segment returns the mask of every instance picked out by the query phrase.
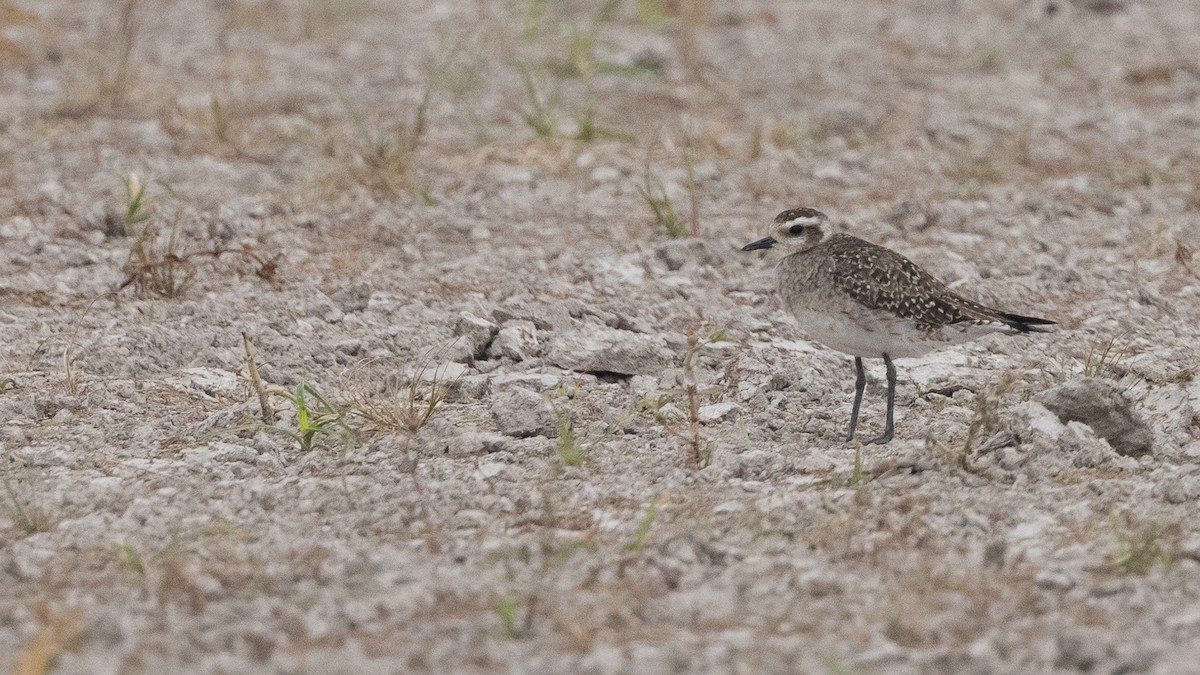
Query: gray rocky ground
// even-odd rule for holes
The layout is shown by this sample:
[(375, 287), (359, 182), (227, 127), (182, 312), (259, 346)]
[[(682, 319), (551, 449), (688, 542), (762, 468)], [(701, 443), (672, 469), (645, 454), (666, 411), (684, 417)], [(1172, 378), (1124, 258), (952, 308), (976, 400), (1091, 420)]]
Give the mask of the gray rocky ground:
[[(1194, 672), (1200, 662), (1200, 331), (1200, 20), (1192, 0), (664, 1), (601, 2), (293, 0), (4, 0), (0, 12), (0, 663), (21, 673), (210, 672)], [(854, 375), (849, 358), (808, 343), (771, 298), (770, 260), (740, 251), (780, 209), (818, 206), (850, 231), (902, 251), (967, 295), (1061, 322), (1053, 336), (997, 337), (901, 364), (897, 441), (862, 451), (842, 441)], [(872, 364), (862, 433), (882, 425), (882, 365)], [(669, 198), (686, 237), (670, 238), (641, 193)], [(276, 421), (265, 423), (242, 337), (249, 339)], [(300, 434), (295, 392), (303, 385), (313, 433)]]

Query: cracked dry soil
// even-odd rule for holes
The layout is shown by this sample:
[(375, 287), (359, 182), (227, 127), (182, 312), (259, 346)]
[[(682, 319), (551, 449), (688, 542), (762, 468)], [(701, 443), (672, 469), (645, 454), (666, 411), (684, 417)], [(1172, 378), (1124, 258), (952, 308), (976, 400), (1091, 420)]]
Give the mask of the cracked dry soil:
[[(1200, 355), (1200, 61), (1200, 6), (1190, 0), (986, 0), (899, 2), (449, 2), (350, 0), (6, 0), (0, 10), (0, 668), (23, 673), (768, 672), (1195, 672), (1200, 661)], [(851, 360), (805, 340), (772, 298), (770, 260), (739, 252), (784, 207), (817, 206), (855, 234), (899, 250), (968, 296), (1061, 323), (1052, 336), (986, 339), (899, 364), (898, 439), (863, 451), (842, 441), (854, 384)], [(883, 427), (882, 367), (872, 362), (861, 431)], [(246, 362), (245, 333), (277, 420), (267, 428)], [(316, 430), (299, 429), (298, 387)], [(678, 217), (674, 239), (649, 205)]]

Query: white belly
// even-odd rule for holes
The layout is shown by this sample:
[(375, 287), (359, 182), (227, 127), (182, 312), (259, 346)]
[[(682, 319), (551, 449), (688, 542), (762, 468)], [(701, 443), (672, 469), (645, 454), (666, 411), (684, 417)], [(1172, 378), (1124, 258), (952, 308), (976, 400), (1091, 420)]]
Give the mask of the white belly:
[(879, 358), (885, 353), (894, 358), (906, 358), (920, 356), (940, 348), (968, 341), (986, 333), (997, 332), (995, 328), (966, 326), (947, 328), (932, 332), (919, 329), (913, 321), (898, 320), (894, 317), (883, 317), (873, 322), (869, 316), (851, 317), (844, 314), (818, 312), (810, 310), (797, 310), (793, 313), (802, 331), (811, 338), (828, 347), (853, 356)]

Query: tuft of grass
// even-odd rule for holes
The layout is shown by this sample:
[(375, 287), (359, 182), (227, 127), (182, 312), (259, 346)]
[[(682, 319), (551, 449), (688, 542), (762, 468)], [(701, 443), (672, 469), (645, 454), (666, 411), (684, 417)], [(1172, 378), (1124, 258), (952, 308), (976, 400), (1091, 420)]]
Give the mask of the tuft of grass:
[(1084, 362), (1083, 373), (1084, 377), (1107, 377), (1112, 378), (1120, 376), (1119, 363), (1130, 354), (1128, 348), (1119, 346), (1118, 343), (1124, 339), (1125, 333), (1112, 336), (1107, 340), (1102, 340), (1092, 345)]
[(652, 177), (647, 169), (643, 185), (638, 186), (638, 190), (653, 216), (656, 226), (665, 231), (669, 238), (686, 238), (689, 234), (689, 230), (685, 222), (677, 215), (673, 202), (668, 194), (662, 181), (656, 177)]
[[(387, 433), (403, 431), (414, 435), (433, 418), (444, 402), (455, 381), (445, 382), (437, 366), (429, 367), (428, 362), (432, 352), (427, 352), (422, 358), (406, 386), (391, 394), (385, 401), (378, 401), (364, 395), (354, 395), (347, 406), (352, 414), (364, 420), (370, 429)], [(432, 372), (432, 378), (426, 378), (426, 374)]]
[(522, 112), (522, 118), (538, 137), (551, 138), (556, 135), (561, 115), (558, 106), (558, 93), (557, 88), (551, 95), (546, 95), (539, 91), (528, 69), (522, 69), (521, 74), (529, 105), (528, 109)]
[(297, 442), (301, 451), (306, 452), (313, 450), (319, 438), (340, 430), (345, 440), (353, 435), (353, 431), (345, 421), (342, 411), (330, 402), (311, 385), (302, 383), (293, 392), (277, 389), (273, 393), (286, 399), (295, 406), (296, 426), (295, 431), (278, 427), (266, 427), (285, 434)]
[(1015, 373), (1006, 372), (996, 385), (989, 387), (977, 395), (974, 401), (972, 416), (968, 426), (967, 436), (962, 446), (953, 456), (953, 463), (960, 468), (974, 473), (977, 469), (970, 459), (970, 455), (980, 437), (998, 429), (1001, 423), (1000, 412), (1003, 397), (1014, 390), (1019, 380)]
[(141, 183), (136, 173), (131, 173), (122, 179), (125, 188), (126, 200), (124, 212), (124, 224), (128, 233), (128, 227), (148, 220), (152, 215), (152, 210), (147, 202), (146, 186)]
[(595, 55), (601, 31), (604, 25), (612, 21), (622, 0), (607, 0), (586, 23), (572, 22), (564, 27), (567, 39), (567, 57), (554, 67), (558, 76), (565, 78), (582, 77), (587, 78), (598, 72), (619, 72), (623, 70), (619, 65), (598, 62)]
[(392, 195), (414, 187), (413, 178), (419, 147), (427, 125), (427, 115), (433, 87), (427, 85), (410, 121), (397, 123), (383, 129), (369, 129), (361, 114), (352, 110), (350, 117), (356, 133), (350, 145), (347, 160), (347, 171), (351, 178), (365, 187), (386, 195)]
[(526, 637), (531, 633), (532, 612), (533, 608), (531, 602), (523, 622), (518, 619), (521, 608), (520, 598), (514, 593), (507, 593), (497, 601), (496, 611), (501, 621), (502, 628), (505, 636), (511, 639), (521, 639)]
[(581, 466), (589, 454), (591, 447), (581, 444), (576, 437), (570, 415), (564, 415), (560, 417), (557, 451), (560, 461), (565, 466), (576, 467)]
[(659, 511), (659, 497), (655, 497), (648, 506), (645, 512), (639, 522), (634, 534), (634, 540), (629, 544), (628, 549), (634, 552), (639, 552), (643, 550), (647, 539)]
[[(137, 294), (144, 297), (175, 298), (183, 294), (197, 273), (196, 262), (205, 258), (217, 260), (226, 255), (238, 257), (253, 264), (255, 277), (274, 283), (281, 255), (268, 258), (261, 257), (248, 245), (238, 248), (217, 247), (183, 251), (182, 210), (176, 210), (168, 231), (163, 232), (155, 209), (151, 203), (145, 186), (136, 174), (130, 174), (122, 179), (125, 190), (125, 200), (120, 215), (109, 213), (105, 220), (105, 234), (121, 234), (133, 237), (123, 269), (126, 277), (113, 293), (132, 287)], [(169, 194), (174, 195), (174, 191), (167, 183), (156, 181)]]
[(180, 241), (179, 214), (171, 223), (170, 230), (164, 241), (156, 228), (148, 224), (137, 229), (128, 253), (125, 268), (127, 278), (120, 288), (132, 286), (138, 295), (165, 298), (178, 298), (194, 278), (196, 270), (182, 254)]
[(1126, 574), (1144, 575), (1156, 566), (1163, 566), (1167, 572), (1172, 569), (1177, 558), (1177, 542), (1179, 535), (1179, 526), (1165, 524), (1149, 520), (1139, 520), (1127, 515), (1121, 518), (1114, 510), (1110, 517), (1111, 525), (1118, 544), (1117, 551), (1109, 557), (1109, 563), (1113, 569)]
[(47, 510), (18, 494), (9, 478), (4, 478), (4, 500), (0, 500), (0, 504), (20, 531), (28, 535), (37, 533), (50, 531), (55, 526), (55, 520)]
[(208, 258), (217, 260), (226, 255), (233, 255), (251, 263), (254, 267), (253, 274), (264, 281), (275, 283), (282, 253), (266, 259), (259, 255), (248, 245), (241, 248), (226, 249), (218, 247), (180, 252), (178, 214), (165, 241), (154, 227), (146, 227), (141, 229), (131, 245), (124, 269), (126, 277), (113, 293), (132, 287), (138, 295), (165, 298), (176, 298), (184, 293), (197, 272), (196, 263), (199, 259)]
[(599, 139), (617, 140), (631, 143), (635, 141), (635, 137), (631, 134), (617, 130), (599, 126), (596, 121), (596, 110), (594, 105), (590, 105), (585, 110), (580, 124), (577, 139), (589, 143)]
[(140, 577), (146, 576), (146, 567), (143, 559), (139, 552), (131, 545), (127, 543), (119, 543), (115, 545), (117, 557), (121, 567), (134, 573)]

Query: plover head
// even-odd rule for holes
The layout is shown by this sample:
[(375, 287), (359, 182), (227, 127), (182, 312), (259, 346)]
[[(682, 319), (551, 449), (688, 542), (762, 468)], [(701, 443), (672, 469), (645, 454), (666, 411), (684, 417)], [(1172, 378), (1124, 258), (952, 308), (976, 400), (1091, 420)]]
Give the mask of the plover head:
[(815, 209), (805, 207), (786, 210), (776, 216), (771, 226), (769, 235), (743, 247), (742, 251), (750, 251), (762, 249), (777, 248), (785, 255), (803, 252), (813, 248), (831, 233), (832, 228), (828, 216)]

